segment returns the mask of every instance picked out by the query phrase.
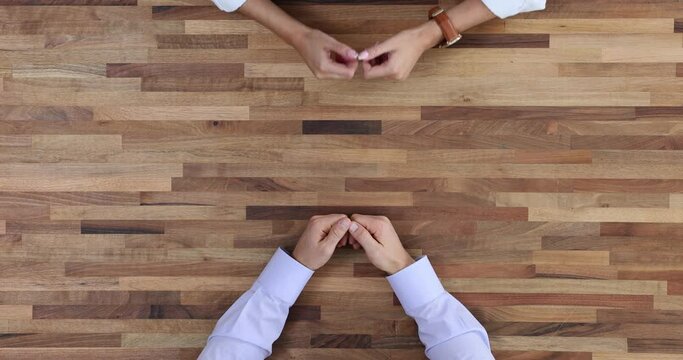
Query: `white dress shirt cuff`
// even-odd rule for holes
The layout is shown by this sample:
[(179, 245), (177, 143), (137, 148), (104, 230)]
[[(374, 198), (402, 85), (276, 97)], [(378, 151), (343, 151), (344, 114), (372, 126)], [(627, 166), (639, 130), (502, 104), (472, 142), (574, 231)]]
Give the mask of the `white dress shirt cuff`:
[(526, 12), (540, 10), (544, 9), (545, 7), (546, 0), (514, 0), (516, 1), (508, 0), (481, 0), (489, 9), (492, 13), (501, 19), (516, 15), (522, 12)]
[(293, 305), (314, 272), (303, 265), (293, 258), (279, 247), (256, 281), (266, 293), (281, 300), (289, 306)]
[(424, 255), (411, 265), (388, 277), (386, 277), (405, 310), (414, 309), (424, 305), (434, 300), (445, 291), (428, 258)]
[(235, 11), (241, 7), (246, 1), (247, 0), (212, 0), (217, 7), (221, 10), (227, 12), (231, 12)]

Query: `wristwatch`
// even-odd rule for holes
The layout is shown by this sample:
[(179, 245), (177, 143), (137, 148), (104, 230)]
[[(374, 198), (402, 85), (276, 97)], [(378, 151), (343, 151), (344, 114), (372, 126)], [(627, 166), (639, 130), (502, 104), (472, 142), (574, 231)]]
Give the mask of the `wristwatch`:
[(453, 24), (450, 19), (450, 18), (443, 8), (436, 6), (429, 10), (429, 14), (428, 15), (430, 20), (434, 20), (440, 28), (442, 32), (444, 38), (444, 42), (439, 45), (440, 48), (447, 47), (451, 46), (457, 42), (462, 38), (462, 34), (460, 32)]

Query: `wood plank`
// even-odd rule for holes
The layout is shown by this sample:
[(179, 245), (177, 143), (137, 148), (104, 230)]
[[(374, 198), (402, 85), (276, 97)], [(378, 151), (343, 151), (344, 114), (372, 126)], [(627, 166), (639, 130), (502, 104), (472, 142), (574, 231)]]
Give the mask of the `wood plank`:
[(673, 209), (651, 208), (646, 209), (640, 208), (618, 208), (614, 209), (600, 208), (565, 209), (543, 208), (529, 208), (529, 220), (534, 221), (558, 221), (560, 218), (565, 220), (574, 221), (605, 222), (613, 222), (623, 220), (636, 223), (662, 223), (679, 222), (683, 217), (683, 212), (678, 209)]
[[(156, 35), (157, 48), (162, 49), (238, 49), (247, 47), (247, 37), (243, 35), (217, 35), (213, 34), (205, 35), (166, 34), (165, 34)], [(161, 12), (154, 12), (154, 17), (158, 19)], [(153, 11), (157, 9), (156, 6)]]
[(244, 120), (249, 118), (249, 111), (247, 107), (240, 106), (230, 107), (209, 107), (179, 106), (174, 108), (156, 107), (98, 107), (95, 111), (94, 120), (185, 120), (189, 119), (196, 120)]
[(181, 64), (167, 63), (108, 63), (106, 66), (106, 77), (140, 77), (144, 78), (151, 77), (171, 77), (190, 76), (214, 76), (239, 77), (244, 73), (244, 68), (242, 64), (199, 64), (185, 63)]

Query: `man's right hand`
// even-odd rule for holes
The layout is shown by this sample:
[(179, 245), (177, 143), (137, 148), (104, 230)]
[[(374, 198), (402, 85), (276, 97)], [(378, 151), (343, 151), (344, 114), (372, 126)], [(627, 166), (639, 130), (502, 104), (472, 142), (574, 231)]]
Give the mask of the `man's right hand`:
[(389, 219), (384, 216), (373, 216), (354, 214), (351, 218), (352, 222), (349, 228), (349, 232), (355, 242), (359, 243), (363, 248), (372, 264), (381, 270), (391, 275), (416, 262), (404, 248), (398, 236)]
[(308, 66), (317, 78), (322, 79), (352, 79), (358, 65), (357, 56), (357, 52), (348, 46), (341, 43), (332, 37), (316, 29), (310, 29), (305, 31), (291, 41), (293, 45), (301, 55)]

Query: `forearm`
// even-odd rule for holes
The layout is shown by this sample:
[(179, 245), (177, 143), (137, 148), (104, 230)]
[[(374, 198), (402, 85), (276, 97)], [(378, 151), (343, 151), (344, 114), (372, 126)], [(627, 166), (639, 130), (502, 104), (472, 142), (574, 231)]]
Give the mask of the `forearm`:
[[(478, 25), (493, 19), (496, 17), (481, 0), (465, 0), (459, 4), (448, 9), (447, 13), (453, 24), (461, 33)], [(423, 41), (425, 48), (430, 48), (435, 46), (443, 41), (443, 36), (441, 30), (434, 20), (430, 20), (421, 26), (421, 31), (423, 34)]]
[(248, 0), (237, 10), (242, 14), (256, 21), (269, 29), (289, 44), (292, 45), (306, 33), (310, 28), (292, 17), (279, 7), (269, 0)]
[(313, 272), (292, 258), (282, 250), (278, 249), (252, 287), (235, 302), (218, 321), (200, 358), (202, 360), (243, 359), (261, 359), (270, 355), (273, 343), (280, 335), (285, 323), (290, 308), (300, 294)]
[[(407, 314), (415, 320), (418, 326), (418, 334), (421, 341), (426, 346), (426, 353), (430, 359), (438, 360), (445, 359), (492, 359), (486, 331), (467, 309), (444, 289), (427, 258), (423, 258), (408, 267), (388, 277), (390, 283)], [(462, 346), (463, 342), (469, 345)]]

